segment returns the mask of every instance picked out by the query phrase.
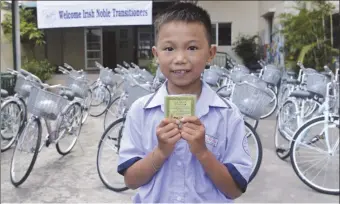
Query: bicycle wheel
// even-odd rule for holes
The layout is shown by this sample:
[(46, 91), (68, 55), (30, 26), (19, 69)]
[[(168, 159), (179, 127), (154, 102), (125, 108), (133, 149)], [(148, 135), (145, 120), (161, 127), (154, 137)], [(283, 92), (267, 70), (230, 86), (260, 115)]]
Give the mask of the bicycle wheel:
[(284, 104), (280, 109), (278, 114), (276, 118), (275, 132), (274, 139), (275, 150), (277, 155), (280, 159), (284, 160), (289, 157), (290, 153), (290, 142), (294, 133), (297, 129), (298, 128), (296, 112), (297, 112), (295, 104), (291, 100), (287, 100)]
[(120, 111), (122, 111), (118, 108), (120, 108), (120, 97), (116, 97), (111, 103), (109, 107), (105, 113), (104, 118), (104, 132), (109, 125), (120, 117), (121, 117)]
[(89, 112), (89, 114), (93, 117), (98, 117), (105, 113), (111, 101), (111, 94), (108, 88), (102, 85), (97, 85), (99, 86), (94, 87), (92, 91), (92, 97), (91, 106)]
[[(294, 171), (302, 182), (311, 188), (321, 193), (335, 195), (339, 195), (339, 116), (328, 117), (332, 119), (325, 125), (325, 116), (320, 116), (307, 122), (301, 126), (294, 136), (291, 146), (291, 161)], [(331, 149), (329, 152), (326, 143), (329, 142)], [(335, 168), (330, 170), (325, 168), (330, 166)], [(320, 130), (312, 131), (318, 127), (319, 126)], [(315, 178), (320, 175), (321, 178)], [(312, 157), (316, 157), (316, 159), (312, 159)], [(311, 164), (308, 166), (308, 161)]]
[[(19, 134), (18, 138), (16, 141), (16, 146), (13, 153), (10, 170), (10, 175), (12, 184), (17, 187), (23, 183), (27, 179), (30, 174), (32, 170), (38, 155), (41, 141), (42, 129), (40, 119), (33, 116), (24, 127)], [(31, 159), (27, 158), (22, 160), (28, 163), (28, 165), (24, 165), (27, 167), (22, 167), (17, 165), (17, 160), (19, 160), (22, 156), (19, 155), (20, 150), (24, 152), (28, 155), (27, 153), (31, 153), (32, 157)], [(23, 171), (23, 175), (20, 175), (15, 171)], [(28, 144), (32, 141), (33, 140), (32, 144)]]
[(25, 112), (17, 101), (11, 101), (7, 102), (4, 102), (4, 103), (0, 110), (1, 116), (0, 115), (1, 123), (0, 121), (1, 127), (0, 133), (1, 139), (1, 152), (3, 152), (11, 148), (11, 147), (15, 141), (16, 138), (25, 119)]
[(64, 115), (59, 119), (58, 126), (56, 133), (58, 138), (57, 141), (56, 148), (59, 154), (64, 155), (66, 155), (71, 152), (77, 141), (81, 130), (82, 124), (82, 108), (80, 104), (78, 103), (73, 103), (73, 104), (69, 106), (66, 110)]
[(262, 162), (262, 158), (263, 154), (262, 144), (260, 139), (257, 133), (254, 129), (249, 123), (245, 122), (246, 134), (247, 134), (249, 150), (253, 161), (253, 166), (251, 175), (248, 182), (249, 183), (252, 181), (258, 172)]
[(91, 108), (92, 98), (92, 93), (91, 89), (88, 89), (88, 94), (86, 98), (85, 97), (84, 102), (83, 107), (84, 105), (83, 112), (83, 116), (82, 123), (83, 125), (86, 121), (88, 117), (89, 113), (89, 109)]
[(97, 170), (100, 178), (102, 182), (107, 188), (116, 192), (120, 192), (128, 190), (126, 186), (124, 181), (124, 177), (117, 173), (117, 168), (118, 156), (120, 144), (120, 140), (122, 133), (123, 126), (126, 118), (120, 118), (112, 123), (105, 131), (101, 138), (98, 146), (97, 157)]
[(269, 92), (272, 97), (272, 98), (271, 102), (270, 102), (268, 107), (264, 108), (266, 109), (265, 114), (260, 117), (260, 119), (264, 119), (267, 118), (272, 115), (275, 111), (277, 107), (278, 102), (277, 101), (277, 95), (275, 93), (272, 89), (268, 89)]

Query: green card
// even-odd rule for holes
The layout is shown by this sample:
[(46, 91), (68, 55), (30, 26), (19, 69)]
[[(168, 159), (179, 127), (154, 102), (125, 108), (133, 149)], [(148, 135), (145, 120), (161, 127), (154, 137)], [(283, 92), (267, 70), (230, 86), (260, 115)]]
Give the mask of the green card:
[(180, 119), (186, 116), (195, 116), (196, 95), (168, 95), (170, 96), (165, 96), (165, 117), (168, 118), (173, 118)]

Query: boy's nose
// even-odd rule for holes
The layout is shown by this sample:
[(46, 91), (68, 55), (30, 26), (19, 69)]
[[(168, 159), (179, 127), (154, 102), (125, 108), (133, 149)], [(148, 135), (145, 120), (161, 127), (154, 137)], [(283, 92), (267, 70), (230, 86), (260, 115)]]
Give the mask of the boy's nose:
[(177, 64), (183, 64), (187, 63), (187, 58), (183, 52), (178, 52), (176, 56), (175, 55), (174, 63)]

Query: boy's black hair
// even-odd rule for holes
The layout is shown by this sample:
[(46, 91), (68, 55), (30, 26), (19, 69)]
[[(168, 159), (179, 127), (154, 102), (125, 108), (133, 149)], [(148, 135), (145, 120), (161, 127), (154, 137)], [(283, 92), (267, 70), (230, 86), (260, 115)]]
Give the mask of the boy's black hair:
[(188, 3), (180, 2), (169, 7), (163, 11), (159, 14), (158, 14), (154, 23), (155, 27), (155, 40), (157, 44), (158, 35), (161, 27), (162, 26), (167, 23), (174, 21), (180, 21), (188, 23), (201, 23), (205, 28), (208, 41), (209, 45), (211, 45), (212, 41), (212, 28), (210, 16), (207, 11), (200, 7), (192, 3)]

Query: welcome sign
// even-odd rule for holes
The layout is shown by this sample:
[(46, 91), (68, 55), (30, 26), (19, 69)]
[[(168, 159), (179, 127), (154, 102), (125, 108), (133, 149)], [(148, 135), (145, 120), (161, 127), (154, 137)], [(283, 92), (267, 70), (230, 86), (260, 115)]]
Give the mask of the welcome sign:
[(109, 26), (132, 25), (152, 25), (152, 1), (37, 1), (37, 13), (38, 27), (39, 29), (52, 28), (75, 27)]

